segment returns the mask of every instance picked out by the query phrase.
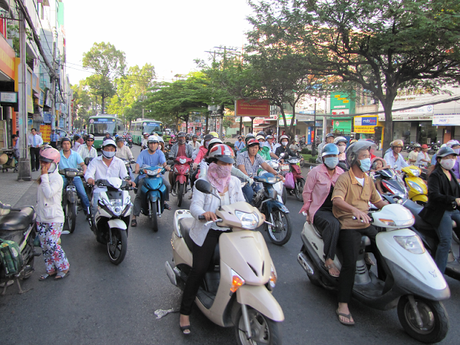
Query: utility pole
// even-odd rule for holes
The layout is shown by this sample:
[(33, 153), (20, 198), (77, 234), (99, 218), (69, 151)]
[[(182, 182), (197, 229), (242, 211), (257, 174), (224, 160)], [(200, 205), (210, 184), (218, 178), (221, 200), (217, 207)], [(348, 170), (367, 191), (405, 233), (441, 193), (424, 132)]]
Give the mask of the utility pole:
[(315, 156), (317, 151), (316, 150), (316, 102), (317, 100), (315, 96), (314, 101), (314, 111), (313, 115), (314, 119), (313, 124), (313, 129), (311, 137), (312, 137), (312, 148), (311, 153), (312, 151), (312, 156)]
[(18, 174), (18, 180), (30, 181), (31, 177), (30, 164), (28, 152), (28, 131), (27, 124), (28, 120), (27, 111), (27, 95), (26, 88), (27, 73), (26, 60), (26, 36), (24, 15), (23, 11), (19, 11), (19, 33), (20, 55), (19, 74), (18, 72), (19, 84), (19, 95), (18, 100), (20, 132), (20, 145), (21, 153), (19, 161)]
[[(52, 121), (51, 125), (51, 129), (55, 129), (56, 125), (56, 78), (53, 73), (52, 75), (51, 73), (52, 84), (51, 88), (52, 92), (52, 97), (53, 97), (51, 110), (52, 112), (51, 117)], [(56, 72), (56, 49), (57, 33), (56, 29), (53, 29), (55, 38), (53, 44), (52, 66), (54, 72)], [(69, 127), (73, 125), (71, 123)]]

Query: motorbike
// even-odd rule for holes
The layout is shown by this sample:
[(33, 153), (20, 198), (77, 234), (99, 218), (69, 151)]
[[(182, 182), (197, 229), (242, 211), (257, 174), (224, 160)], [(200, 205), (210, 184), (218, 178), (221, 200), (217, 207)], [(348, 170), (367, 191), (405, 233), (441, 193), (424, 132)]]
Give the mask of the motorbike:
[(408, 192), (403, 181), (399, 176), (393, 169), (388, 168), (372, 172), (370, 175), (373, 179), (377, 189), (381, 195), (388, 193), (391, 195), (396, 196), (402, 199), (407, 198)]
[(134, 172), (132, 166), (132, 164), (135, 164), (136, 162), (135, 160), (131, 160), (131, 161), (126, 159), (122, 159), (123, 163), (124, 162), (127, 172), (128, 176), (130, 176), (131, 180), (134, 180)]
[(152, 230), (157, 233), (158, 229), (158, 220), (164, 211), (164, 202), (166, 195), (168, 192), (166, 187), (163, 183), (163, 180), (161, 176), (165, 171), (164, 167), (157, 166), (155, 167), (144, 167), (139, 171), (140, 175), (146, 175), (141, 188), (136, 192), (140, 194), (142, 202), (141, 207), (141, 212), (149, 217), (152, 221)]
[(42, 254), (34, 252), (34, 239), (36, 235), (36, 215), (33, 207), (26, 207), (19, 209), (12, 208), (9, 204), (0, 203), (0, 283), (3, 283), (3, 288), (2, 295), (5, 295), (10, 280), (16, 281), (18, 286), (19, 292), (21, 294), (28, 291), (21, 288), (20, 280), (29, 279), (34, 270), (34, 258)]
[(70, 234), (74, 232), (76, 225), (76, 218), (78, 211), (77, 202), (78, 204), (78, 196), (74, 180), (75, 177), (81, 177), (85, 175), (82, 170), (71, 168), (67, 168), (65, 169), (60, 169), (59, 172), (61, 175), (65, 176), (68, 182), (67, 186), (63, 192), (62, 203), (63, 211), (64, 209), (65, 219), (64, 228), (69, 230)]
[[(277, 278), (276, 270), (261, 232), (253, 231), (265, 221), (265, 217), (256, 208), (245, 202), (238, 202), (231, 205), (220, 206), (216, 213), (217, 218), (216, 225), (231, 228), (231, 232), (222, 233), (214, 253), (213, 261), (199, 289), (195, 302), (204, 315), (217, 325), (224, 327), (235, 327), (235, 333), (238, 344), (281, 344), (278, 324), (284, 320), (284, 315), (280, 306), (272, 294)], [(183, 290), (192, 266), (192, 252), (194, 245), (189, 233), (194, 220), (189, 210), (176, 210), (174, 217), (174, 226), (171, 242), (173, 253), (173, 266), (167, 261), (165, 265), (166, 272), (172, 284)], [(195, 185), (199, 191), (218, 197), (207, 180), (198, 180)], [(199, 220), (204, 220), (204, 216), (200, 216)]]
[[(273, 187), (277, 193), (277, 200), (283, 203), (284, 204), (286, 204), (287, 198), (287, 191), (282, 180), (280, 180), (280, 181), (274, 184)], [(272, 159), (274, 160), (269, 160), (265, 162), (278, 173), (281, 173), (280, 164), (279, 165), (280, 159), (276, 160)], [(268, 172), (262, 169), (259, 169), (258, 174), (258, 176), (260, 176), (267, 173)]]
[[(442, 301), (450, 298), (450, 290), (444, 278), (431, 257), (427, 252), (419, 236), (410, 228), (414, 223), (414, 218), (411, 212), (403, 206), (398, 204), (385, 205), (380, 211), (370, 212), (371, 222), (379, 232), (376, 236), (376, 243), (381, 258), (378, 262), (379, 268), (379, 277), (370, 270), (364, 259), (366, 245), (371, 245), (368, 236), (363, 236), (356, 266), (355, 280), (353, 291), (353, 297), (365, 305), (380, 310), (387, 310), (397, 307), (397, 312), (400, 323), (408, 335), (417, 340), (424, 343), (432, 343), (441, 341), (446, 336), (449, 326), (448, 316)], [(301, 235), (302, 247), (298, 256), (298, 261), (307, 274), (312, 284), (333, 290), (338, 288), (338, 279), (330, 276), (324, 264), (323, 249), (323, 242), (320, 229), (306, 222)], [(334, 261), (335, 265), (340, 269), (341, 250), (338, 248)], [(380, 276), (380, 271), (384, 272), (385, 279)]]
[(281, 178), (267, 172), (266, 174), (259, 176), (253, 178), (255, 182), (259, 182), (263, 184), (263, 188), (259, 189), (254, 196), (253, 201), (254, 206), (258, 208), (261, 213), (264, 214), (267, 220), (266, 225), (266, 230), (268, 233), (270, 240), (277, 245), (283, 245), (289, 241), (292, 233), (292, 227), (288, 209), (282, 202), (278, 200), (278, 192), (274, 189), (274, 185), (281, 181)]
[(128, 226), (133, 205), (130, 198), (129, 191), (131, 188), (129, 182), (116, 177), (108, 177), (110, 178), (97, 180), (94, 184), (99, 188), (106, 189), (99, 194), (97, 213), (89, 221), (91, 229), (94, 233), (98, 242), (102, 244), (106, 245), (110, 262), (116, 265), (120, 264), (125, 258), (127, 251)]
[(303, 202), (303, 197), (302, 195), (305, 183), (305, 180), (301, 173), (300, 164), (302, 158), (296, 157), (290, 157), (284, 160), (286, 163), (280, 163), (282, 172), (285, 177), (289, 173), (293, 173), (294, 185), (292, 189), (288, 187), (285, 182), (285, 186), (289, 193), (293, 193), (298, 200)]
[(132, 137), (130, 136), (128, 136), (124, 139), (126, 139), (126, 142), (129, 148), (132, 149), (133, 143)]
[(184, 156), (179, 156), (174, 159), (174, 165), (172, 170), (173, 172), (173, 179), (171, 189), (176, 192), (177, 200), (177, 206), (180, 207), (182, 203), (183, 197), (187, 192), (188, 184), (189, 180), (190, 164), (193, 160)]
[(421, 173), (421, 169), (415, 166), (409, 166), (402, 169), (403, 174), (403, 178), (408, 188), (408, 197), (413, 201), (421, 205), (427, 204), (428, 199), (427, 194), (428, 192), (426, 183), (420, 177)]

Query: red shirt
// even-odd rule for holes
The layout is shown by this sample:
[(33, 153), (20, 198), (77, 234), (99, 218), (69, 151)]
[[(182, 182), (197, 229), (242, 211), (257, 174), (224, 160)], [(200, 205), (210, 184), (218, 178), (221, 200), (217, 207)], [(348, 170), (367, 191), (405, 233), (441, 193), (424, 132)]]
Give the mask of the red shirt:
[(178, 149), (177, 156), (175, 157), (179, 157), (183, 156), (186, 157), (186, 145), (184, 144), (182, 145), (178, 145)]

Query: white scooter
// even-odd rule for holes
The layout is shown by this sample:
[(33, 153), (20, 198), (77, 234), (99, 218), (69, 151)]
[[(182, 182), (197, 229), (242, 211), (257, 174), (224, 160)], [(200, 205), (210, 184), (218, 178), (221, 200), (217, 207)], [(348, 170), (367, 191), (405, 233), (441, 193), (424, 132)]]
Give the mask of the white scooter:
[[(430, 255), (425, 249), (419, 236), (409, 229), (414, 223), (414, 217), (406, 208), (398, 204), (385, 205), (380, 211), (371, 212), (372, 223), (379, 232), (376, 237), (376, 243), (381, 257), (378, 263), (386, 276), (386, 280), (380, 280), (369, 268), (364, 261), (365, 247), (371, 243), (367, 236), (363, 236), (360, 252), (356, 265), (355, 283), (353, 290), (353, 297), (370, 307), (381, 310), (387, 310), (397, 306), (398, 318), (405, 331), (412, 337), (424, 343), (431, 343), (438, 342), (445, 338), (449, 327), (448, 315), (441, 301), (450, 298), (450, 290), (445, 280)], [(323, 243), (321, 232), (306, 221), (301, 236), (303, 245), (298, 256), (298, 261), (307, 273), (310, 280), (313, 284), (333, 290), (338, 288), (338, 279), (329, 275), (327, 270), (324, 266)], [(340, 269), (341, 265), (340, 261), (341, 253), (339, 249), (333, 263)]]
[[(236, 336), (238, 344), (281, 344), (278, 326), (284, 319), (283, 311), (271, 292), (275, 286), (277, 276), (275, 268), (264, 239), (260, 232), (254, 230), (265, 222), (265, 217), (256, 208), (245, 202), (238, 202), (231, 205), (223, 205), (215, 212), (218, 219), (216, 223), (220, 226), (231, 228), (232, 231), (221, 234), (218, 244), (215, 249), (213, 261), (198, 292), (195, 302), (204, 315), (217, 325), (224, 327), (235, 327)], [(173, 268), (169, 262), (165, 263), (166, 272), (172, 284), (183, 289), (192, 265), (192, 256), (193, 242), (189, 234), (194, 219), (189, 210), (179, 210), (175, 211), (174, 228), (171, 241), (173, 251)], [(195, 187), (202, 192), (219, 198), (212, 190), (211, 185), (207, 181), (200, 179), (195, 182)]]

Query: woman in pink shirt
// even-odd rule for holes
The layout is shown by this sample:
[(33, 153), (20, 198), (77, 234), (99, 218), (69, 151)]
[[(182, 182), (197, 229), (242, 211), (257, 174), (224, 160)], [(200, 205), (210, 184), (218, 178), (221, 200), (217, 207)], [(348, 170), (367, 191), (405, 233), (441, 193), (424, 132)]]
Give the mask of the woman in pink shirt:
[(300, 212), (307, 212), (307, 222), (312, 223), (321, 233), (324, 244), (325, 266), (331, 276), (338, 277), (340, 272), (333, 262), (335, 255), (340, 228), (340, 222), (332, 215), (332, 203), (331, 198), (335, 184), (339, 176), (345, 171), (336, 165), (340, 162), (338, 161), (339, 149), (335, 144), (330, 143), (324, 146), (322, 152), (322, 158), (323, 164), (317, 166), (308, 173), (306, 182), (303, 193), (304, 204)]

